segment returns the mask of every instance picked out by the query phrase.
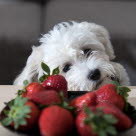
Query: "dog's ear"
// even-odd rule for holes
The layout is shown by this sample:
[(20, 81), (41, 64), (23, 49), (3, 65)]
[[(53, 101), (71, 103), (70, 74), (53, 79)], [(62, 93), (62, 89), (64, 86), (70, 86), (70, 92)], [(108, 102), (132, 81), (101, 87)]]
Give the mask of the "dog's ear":
[(108, 32), (103, 26), (95, 25), (94, 26), (91, 30), (92, 31), (93, 31), (101, 42), (101, 44), (102, 42), (105, 47), (105, 50), (108, 55), (109, 55), (111, 61), (112, 60), (115, 58), (113, 47), (110, 41), (110, 37)]
[(98, 25), (94, 23), (82, 22), (82, 25), (87, 26), (85, 27), (89, 27), (88, 28), (91, 32), (95, 33), (99, 40), (105, 47), (105, 51), (109, 57), (111, 61), (112, 60), (115, 58), (114, 51), (112, 45), (110, 41), (110, 37), (108, 31), (102, 26)]

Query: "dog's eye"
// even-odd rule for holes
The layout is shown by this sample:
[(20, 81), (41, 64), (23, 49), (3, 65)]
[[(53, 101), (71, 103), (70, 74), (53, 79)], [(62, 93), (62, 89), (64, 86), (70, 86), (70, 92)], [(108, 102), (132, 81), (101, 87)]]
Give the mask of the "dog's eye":
[(120, 82), (118, 78), (116, 77), (111, 76), (111, 80), (115, 81)]
[(83, 51), (84, 53), (87, 57), (91, 54), (92, 50), (90, 49), (84, 49)]
[(66, 64), (63, 69), (63, 73), (64, 71), (65, 73), (70, 70), (71, 64)]

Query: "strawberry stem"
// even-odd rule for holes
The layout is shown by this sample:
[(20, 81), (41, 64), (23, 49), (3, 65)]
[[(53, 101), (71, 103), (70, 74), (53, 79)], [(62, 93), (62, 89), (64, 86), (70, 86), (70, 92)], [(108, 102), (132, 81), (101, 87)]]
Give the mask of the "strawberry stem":
[(105, 114), (103, 113), (101, 108), (97, 108), (97, 111), (95, 113), (90, 109), (88, 107), (84, 107), (84, 111), (87, 115), (87, 116), (84, 120), (84, 122), (85, 124), (90, 126), (93, 130), (93, 132), (99, 136), (104, 136), (113, 135), (113, 136), (117, 134), (117, 132), (114, 126), (114, 125), (117, 121), (117, 120), (114, 116), (109, 114)]
[(26, 118), (29, 118), (29, 114), (31, 111), (30, 106), (25, 105), (27, 101), (27, 98), (23, 98), (20, 96), (19, 96), (15, 98), (8, 106), (9, 109), (5, 110), (4, 113), (6, 117), (0, 122), (5, 126), (8, 126), (12, 124), (10, 123), (14, 123), (14, 129), (18, 129), (20, 125), (26, 125), (27, 121), (26, 123)]
[(127, 103), (127, 99), (129, 95), (128, 93), (131, 91), (128, 87), (120, 86), (118, 82), (117, 81), (113, 81), (113, 83), (116, 87), (117, 93), (123, 97), (126, 103)]
[(64, 108), (68, 110), (75, 116), (75, 114), (76, 108), (69, 105), (68, 101), (64, 96), (64, 92), (62, 91), (60, 91), (59, 94), (61, 101), (61, 103), (60, 104), (56, 104), (59, 106)]
[(22, 94), (26, 92), (26, 89), (25, 89), (29, 84), (28, 80), (24, 80), (23, 82), (23, 86), (24, 85), (22, 90), (18, 90), (17, 93), (18, 96), (22, 96)]
[(45, 73), (43, 73), (43, 74), (39, 79), (40, 84), (41, 83), (49, 77), (50, 75), (56, 75), (59, 74), (60, 70), (59, 72), (59, 67), (58, 67), (54, 69), (53, 68), (52, 74), (51, 73), (49, 66), (43, 62), (42, 61), (41, 66), (42, 68)]
[(24, 80), (23, 83), (25, 89), (26, 85), (27, 87), (29, 83), (28, 80)]

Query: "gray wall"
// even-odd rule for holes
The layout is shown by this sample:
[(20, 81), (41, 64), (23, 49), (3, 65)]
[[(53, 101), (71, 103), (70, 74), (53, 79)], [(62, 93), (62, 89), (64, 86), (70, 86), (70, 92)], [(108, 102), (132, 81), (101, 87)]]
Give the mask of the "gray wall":
[(16, 75), (20, 72), (25, 65), (27, 58), (30, 54), (32, 45), (39, 45), (38, 40), (41, 36), (41, 34), (47, 33), (55, 24), (64, 21), (72, 20), (81, 21), (89, 21), (97, 23), (106, 27), (109, 31), (111, 35), (111, 38), (115, 51), (117, 57), (116, 60), (117, 61), (124, 65), (128, 72), (131, 79), (132, 85), (136, 85), (136, 57), (135, 53), (136, 49), (136, 14), (135, 16), (136, 10), (136, 0), (47, 0), (49, 1), (43, 0), (36, 1), (32, 0), (0, 0), (0, 76), (0, 84), (11, 84)]

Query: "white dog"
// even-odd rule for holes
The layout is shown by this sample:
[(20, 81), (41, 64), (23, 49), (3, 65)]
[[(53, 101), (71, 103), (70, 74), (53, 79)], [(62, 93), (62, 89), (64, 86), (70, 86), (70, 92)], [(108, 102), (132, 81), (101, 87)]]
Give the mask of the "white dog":
[(113, 49), (111, 43), (109, 39), (109, 35), (106, 29), (102, 26), (93, 23), (83, 22), (79, 23), (75, 22), (64, 22), (57, 25), (47, 34), (46, 34), (40, 39), (41, 45), (37, 47), (33, 47), (33, 50), (27, 61), (27, 63), (22, 73), (18, 76), (14, 82), (14, 84), (18, 85), (22, 83), (26, 79), (31, 82), (33, 81), (37, 81), (42, 74), (43, 74), (43, 70), (41, 68), (41, 62), (46, 63), (52, 70), (58, 66), (59, 66), (60, 70), (60, 74), (64, 76), (68, 82), (68, 90), (75, 91), (83, 91), (81, 90), (90, 91), (96, 89), (105, 83), (109, 83), (113, 80), (117, 80), (122, 85), (129, 85), (129, 79), (125, 69), (120, 64), (112, 62), (115, 57)]

